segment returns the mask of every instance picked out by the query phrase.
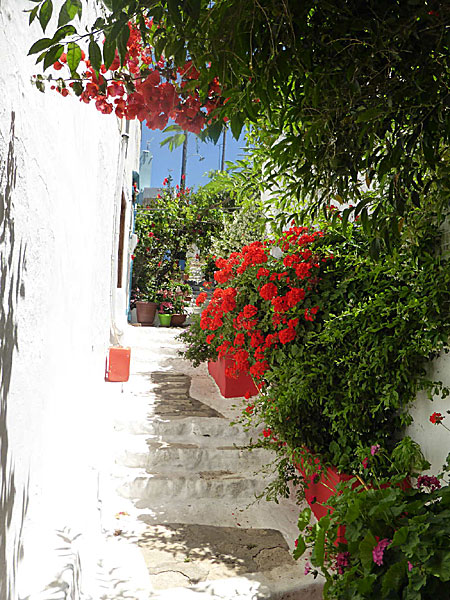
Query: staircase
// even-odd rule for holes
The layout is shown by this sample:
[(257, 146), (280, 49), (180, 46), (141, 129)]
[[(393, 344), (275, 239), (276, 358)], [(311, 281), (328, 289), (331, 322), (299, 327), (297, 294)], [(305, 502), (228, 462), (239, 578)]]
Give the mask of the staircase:
[(138, 546), (148, 574), (149, 598), (166, 599), (256, 599), (317, 600), (322, 598), (321, 587), (314, 579), (304, 576), (304, 562), (295, 562), (290, 554), (297, 534), (296, 523), (300, 508), (289, 500), (276, 505), (265, 501), (255, 502), (255, 496), (263, 491), (269, 481), (263, 477), (264, 466), (273, 460), (273, 454), (263, 449), (247, 450), (242, 447), (249, 443), (251, 435), (238, 425), (230, 426), (230, 420), (239, 412), (233, 400), (223, 399), (204, 367), (194, 369), (177, 355), (180, 345), (174, 330), (159, 328), (130, 328), (134, 372), (116, 418), (115, 444), (117, 455), (113, 483), (123, 515), (119, 520), (119, 536)]

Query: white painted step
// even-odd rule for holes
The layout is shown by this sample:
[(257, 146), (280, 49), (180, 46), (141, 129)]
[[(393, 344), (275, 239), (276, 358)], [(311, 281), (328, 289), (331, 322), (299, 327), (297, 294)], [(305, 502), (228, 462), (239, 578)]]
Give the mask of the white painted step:
[(181, 471), (185, 472), (200, 471), (226, 470), (234, 472), (241, 472), (260, 471), (266, 464), (274, 459), (274, 455), (270, 451), (262, 449), (249, 450), (245, 449), (240, 449), (234, 446), (216, 446), (185, 443), (157, 441), (137, 438), (134, 442), (133, 447), (127, 446), (117, 460), (119, 464), (133, 468), (142, 468), (150, 472)]
[[(227, 419), (208, 417), (187, 417), (189, 418), (166, 420), (155, 418), (138, 421), (132, 421), (125, 423), (116, 424), (116, 430), (136, 434), (149, 434), (150, 436), (159, 437), (167, 441), (176, 441), (181, 437), (184, 442), (187, 438), (192, 439), (199, 439), (204, 438), (205, 441), (209, 438), (213, 444), (221, 445), (228, 445), (232, 444), (243, 445), (248, 444), (252, 436), (239, 425), (230, 426)], [(255, 438), (255, 432), (252, 437)]]
[(128, 499), (153, 501), (175, 499), (181, 502), (188, 499), (211, 498), (246, 499), (250, 501), (265, 488), (266, 484), (261, 478), (255, 478), (253, 473), (241, 474), (224, 471), (205, 471), (198, 473), (187, 475), (176, 472), (168, 472), (163, 475), (159, 473), (148, 474), (130, 478), (126, 481), (122, 481), (118, 488), (118, 493)]

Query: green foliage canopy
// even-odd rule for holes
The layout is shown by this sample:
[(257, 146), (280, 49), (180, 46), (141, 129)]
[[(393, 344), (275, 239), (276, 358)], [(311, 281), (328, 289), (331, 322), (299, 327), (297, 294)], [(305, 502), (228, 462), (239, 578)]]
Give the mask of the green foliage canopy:
[[(229, 119), (232, 132), (238, 136), (245, 122), (252, 122), (268, 139), (268, 171), (295, 175), (287, 184), (288, 189), (299, 196), (315, 198), (320, 206), (336, 195), (358, 194), (363, 183), (383, 186), (386, 201), (401, 215), (411, 205), (419, 205), (424, 194), (435, 191), (444, 203), (449, 197), (448, 145), (450, 133), (450, 4), (434, 0), (286, 0), (281, 3), (275, 0), (218, 0), (213, 3), (206, 0), (103, 0), (109, 14), (97, 19), (87, 34), (75, 33), (66, 25), (80, 14), (79, 1), (67, 0), (59, 19), (63, 25), (53, 36), (37, 42), (42, 53), (39, 58), (49, 64), (48, 54), (62, 51), (69, 42), (77, 44), (82, 37), (90, 37), (91, 63), (98, 64), (98, 45), (92, 41), (104, 32), (103, 61), (108, 65), (116, 47), (123, 63), (130, 19), (136, 20), (146, 41), (154, 47), (156, 55), (163, 54), (179, 66), (190, 57), (199, 71), (198, 87), (206, 93), (212, 77), (218, 77), (227, 101), (218, 111)], [(36, 5), (31, 11), (30, 21), (38, 15), (44, 30), (47, 26), (52, 0), (33, 0)], [(209, 133), (216, 140), (222, 127), (220, 118), (210, 126)], [(146, 18), (153, 18), (154, 26), (148, 30)]]

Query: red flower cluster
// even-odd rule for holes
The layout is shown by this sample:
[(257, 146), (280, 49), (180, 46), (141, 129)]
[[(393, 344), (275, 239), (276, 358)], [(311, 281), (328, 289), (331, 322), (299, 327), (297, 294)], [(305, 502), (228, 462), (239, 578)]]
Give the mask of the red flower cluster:
[[(150, 129), (164, 129), (170, 117), (184, 130), (198, 134), (212, 117), (211, 112), (223, 103), (222, 91), (216, 77), (211, 81), (206, 98), (201, 98), (198, 89), (187, 84), (198, 79), (199, 73), (190, 60), (177, 70), (162, 57), (155, 57), (152, 47), (143, 44), (140, 30), (134, 23), (128, 22), (130, 32), (125, 60), (125, 67), (121, 67), (118, 52), (108, 70), (103, 64), (98, 75), (82, 51), (82, 61), (85, 65), (81, 80), (73, 82), (69, 85), (84, 103), (94, 101), (97, 109), (104, 114), (114, 113), (120, 118), (144, 120)], [(70, 92), (61, 78), (57, 86), (51, 86), (66, 97)], [(55, 70), (60, 71), (68, 61), (64, 53), (53, 65)], [(150, 30), (153, 25), (152, 20), (147, 20), (147, 26)]]
[[(210, 333), (206, 337), (207, 343), (211, 343), (220, 357), (228, 357), (230, 364), (226, 372), (228, 376), (236, 376), (240, 371), (249, 373), (262, 384), (266, 373), (270, 368), (273, 349), (294, 341), (299, 334), (299, 327), (306, 327), (308, 322), (314, 321), (319, 310), (319, 305), (312, 306), (309, 299), (318, 285), (321, 265), (332, 257), (311, 250), (311, 244), (324, 235), (322, 231), (310, 231), (305, 227), (292, 227), (277, 240), (252, 243), (243, 247), (242, 252), (234, 252), (227, 259), (219, 257), (216, 261), (217, 270), (214, 277), (219, 286), (213, 293), (210, 303), (201, 315), (200, 326), (203, 331), (221, 332), (220, 341)], [(282, 260), (271, 257), (269, 251), (271, 244), (277, 244), (285, 252)]]
[[(223, 318), (224, 314), (232, 311), (236, 306), (235, 298), (237, 293), (236, 289), (231, 287), (226, 289), (218, 288), (214, 291), (210, 302), (207, 308), (202, 312), (200, 325), (203, 330), (209, 329), (208, 330), (214, 331), (223, 325)], [(199, 297), (203, 294), (207, 294), (203, 292)]]
[(198, 296), (196, 300), (196, 305), (199, 306), (204, 303), (207, 298), (207, 293), (205, 292), (201, 292)]

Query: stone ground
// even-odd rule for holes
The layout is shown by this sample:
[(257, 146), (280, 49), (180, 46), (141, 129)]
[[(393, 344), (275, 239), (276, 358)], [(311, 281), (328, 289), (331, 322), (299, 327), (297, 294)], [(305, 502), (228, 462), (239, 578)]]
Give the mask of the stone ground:
[(319, 600), (322, 596), (320, 583), (304, 573), (304, 562), (292, 560), (291, 553), (296, 535), (296, 525), (299, 509), (292, 500), (278, 503), (255, 502), (255, 496), (265, 488), (269, 480), (263, 477), (263, 467), (274, 458), (268, 451), (260, 449), (251, 452), (243, 448), (252, 435), (231, 422), (239, 413), (242, 400), (223, 399), (204, 365), (195, 369), (178, 355), (181, 344), (176, 338), (181, 329), (129, 327), (125, 343), (133, 348), (130, 381), (124, 384), (120, 398), (111, 407), (115, 424), (111, 448), (111, 473), (105, 476), (100, 488), (103, 524), (109, 538), (97, 596), (103, 599), (231, 600), (240, 599)]

